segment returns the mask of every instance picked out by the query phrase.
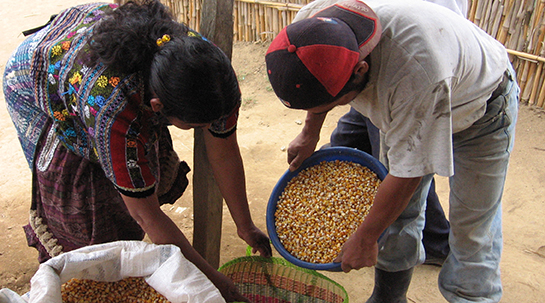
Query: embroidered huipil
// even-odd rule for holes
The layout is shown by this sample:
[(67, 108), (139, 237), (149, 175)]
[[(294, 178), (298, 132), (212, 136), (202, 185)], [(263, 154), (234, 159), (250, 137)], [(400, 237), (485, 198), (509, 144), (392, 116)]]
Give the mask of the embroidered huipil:
[[(37, 46), (32, 61), (31, 75), (35, 81), (35, 88), (37, 104), (53, 121), (56, 133), (61, 142), (72, 152), (87, 159), (100, 163), (106, 175), (123, 194), (135, 197), (143, 197), (153, 194), (158, 176), (157, 142), (161, 125), (156, 115), (143, 100), (145, 88), (141, 73), (123, 75), (101, 64), (91, 67), (85, 65), (89, 41), (93, 27), (106, 12), (116, 8), (114, 4), (87, 4), (68, 9), (57, 16), (51, 24), (49, 31)], [(230, 115), (214, 122), (210, 130), (215, 136), (228, 136), (235, 130), (238, 113), (238, 108)]]

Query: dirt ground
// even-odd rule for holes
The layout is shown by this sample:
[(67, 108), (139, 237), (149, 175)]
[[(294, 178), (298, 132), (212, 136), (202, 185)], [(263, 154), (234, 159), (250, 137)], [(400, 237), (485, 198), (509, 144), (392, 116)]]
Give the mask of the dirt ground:
[[(522, 104), (520, 111), (515, 144), (504, 194), (503, 212), (504, 220), (504, 250), (501, 266), (504, 289), (503, 302), (543, 302), (545, 295), (545, 243), (543, 219), (545, 215), (545, 110)], [(265, 209), (270, 194), (277, 181), (287, 168), (285, 148), (301, 129), (304, 112), (286, 109), (277, 99), (272, 91), (265, 72), (264, 59), (267, 43), (236, 43), (233, 52), (233, 63), (239, 78), (243, 95), (243, 105), (239, 121), (239, 141), (246, 168), (247, 187), (251, 210), (256, 224), (265, 231)], [(0, 216), (0, 288), (8, 288), (22, 294), (29, 290), (29, 281), (38, 267), (36, 250), (27, 247), (22, 227), (27, 223), (30, 204), (30, 173), (17, 139), (15, 131), (5, 107), (3, 93), (0, 97)], [(87, 2), (80, 0), (25, 0), (21, 1), (3, 1), (0, 12), (1, 27), (0, 66), (2, 71), (10, 54), (24, 38), (19, 32), (45, 23), (50, 15), (72, 5)], [(437, 278), (440, 268), (431, 266), (418, 266), (408, 292), (409, 302), (445, 302), (437, 288)], [(323, 272), (328, 276), (345, 287), (352, 302), (364, 302), (371, 292), (373, 283), (373, 268), (367, 268), (347, 274)], [(221, 248), (221, 264), (245, 254), (246, 244), (236, 236), (233, 222), (224, 206), (223, 233)], [(172, 206), (164, 208), (190, 239), (192, 232), (192, 189), (190, 185), (183, 197)], [(192, 166), (193, 132), (172, 129), (176, 150)], [(320, 145), (328, 142), (330, 132), (334, 129), (337, 119), (349, 109), (345, 106), (332, 111), (325, 122)], [(437, 190), (446, 211), (448, 211), (448, 184), (446, 178), (438, 178)]]

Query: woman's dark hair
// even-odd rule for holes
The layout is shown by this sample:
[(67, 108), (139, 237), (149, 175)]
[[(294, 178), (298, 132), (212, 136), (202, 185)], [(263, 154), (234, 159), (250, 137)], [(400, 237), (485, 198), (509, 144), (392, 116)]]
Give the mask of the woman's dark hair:
[(174, 39), (164, 45), (154, 58), (151, 67), (150, 86), (164, 106), (163, 113), (167, 116), (173, 116), (185, 122), (194, 123), (208, 123), (230, 113), (238, 106), (240, 99), (240, 91), (235, 73), (228, 58), (220, 49), (209, 42), (198, 37), (185, 37), (181, 39)]
[[(209, 42), (198, 37), (188, 37), (189, 29), (183, 24), (176, 22), (166, 6), (155, 0), (139, 0), (126, 3), (105, 16), (95, 27), (91, 38), (89, 64), (102, 63), (124, 74), (142, 73), (149, 90), (157, 95), (164, 107), (162, 113), (168, 117), (172, 116), (188, 123), (209, 123), (233, 111), (240, 101), (240, 92), (235, 74), (227, 57), (220, 49)], [(155, 42), (166, 34), (172, 39), (160, 46)]]
[(148, 70), (155, 54), (159, 49), (156, 40), (166, 34), (172, 37), (180, 37), (187, 36), (188, 29), (185, 25), (175, 22), (167, 7), (155, 0), (144, 0), (140, 1), (130, 1), (109, 13), (94, 27), (90, 45), (90, 64), (102, 63), (116, 70), (126, 74)]

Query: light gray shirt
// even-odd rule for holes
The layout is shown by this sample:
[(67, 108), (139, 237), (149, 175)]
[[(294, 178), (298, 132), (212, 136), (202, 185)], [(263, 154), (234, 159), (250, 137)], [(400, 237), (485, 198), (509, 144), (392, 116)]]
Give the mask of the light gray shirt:
[[(382, 143), (388, 147), (389, 173), (397, 177), (417, 177), (432, 173), (447, 176), (454, 175), (452, 135), (467, 128), (484, 115), (487, 100), (498, 85), (509, 63), (507, 53), (503, 45), (465, 18), (444, 7), (418, 0), (367, 0), (367, 4), (373, 9), (379, 18), (383, 30), (380, 42), (370, 55), (369, 83), (350, 105), (370, 119), (384, 134)], [(317, 0), (300, 11), (295, 20), (309, 17), (319, 10), (338, 1), (330, 0)]]

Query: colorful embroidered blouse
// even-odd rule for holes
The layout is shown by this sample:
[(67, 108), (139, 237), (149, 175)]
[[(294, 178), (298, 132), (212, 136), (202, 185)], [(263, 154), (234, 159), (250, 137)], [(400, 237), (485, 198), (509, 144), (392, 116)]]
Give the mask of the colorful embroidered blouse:
[[(100, 64), (95, 67), (86, 66), (83, 59), (93, 27), (105, 12), (115, 9), (116, 5), (95, 3), (74, 7), (61, 12), (51, 24), (48, 33), (38, 45), (32, 60), (31, 76), (36, 80), (36, 99), (39, 107), (53, 119), (58, 137), (69, 150), (87, 159), (100, 163), (106, 175), (123, 194), (136, 197), (143, 197), (153, 193), (158, 175), (158, 165), (156, 151), (161, 123), (154, 112), (144, 102), (144, 83), (140, 73), (123, 75)], [(234, 113), (213, 123), (210, 130), (215, 136), (226, 137), (234, 132), (238, 115), (238, 108)]]

